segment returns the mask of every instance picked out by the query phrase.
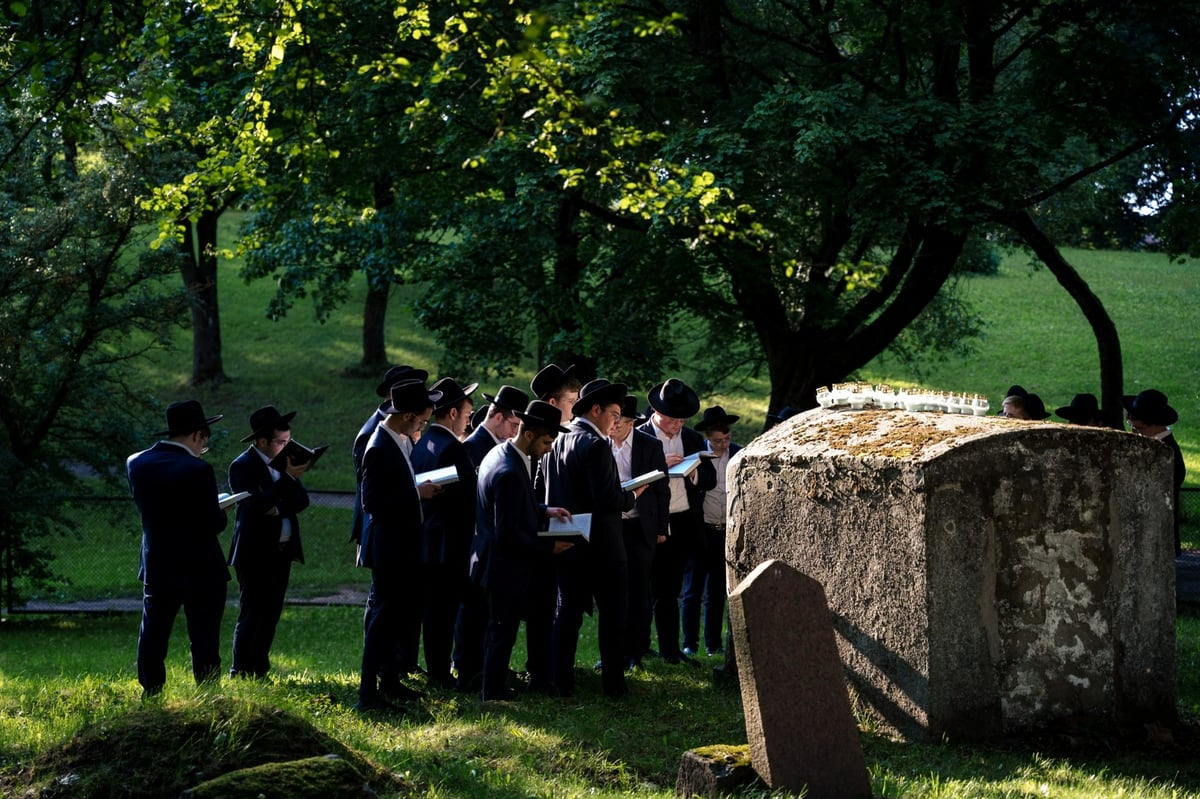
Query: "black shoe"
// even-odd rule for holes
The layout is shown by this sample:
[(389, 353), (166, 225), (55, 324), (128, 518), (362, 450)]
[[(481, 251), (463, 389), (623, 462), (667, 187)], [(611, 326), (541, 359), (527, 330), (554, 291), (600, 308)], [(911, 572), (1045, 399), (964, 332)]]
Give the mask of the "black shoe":
[(425, 694), (396, 681), (381, 684), (379, 692), (386, 701), (395, 702), (402, 702), (419, 700), (425, 698)]
[(634, 658), (628, 658), (626, 662), (626, 672), (634, 672), (644, 668), (641, 660)]
[(708, 649), (708, 656), (713, 657), (724, 657), (724, 651), (722, 647), (716, 647), (714, 648)]
[(514, 700), (518, 697), (518, 693), (510, 688), (506, 687), (496, 691), (482, 694), (482, 701), (486, 702), (497, 701), (510, 701)]
[(642, 659), (656, 659), (660, 657), (659, 652), (653, 649), (647, 649), (642, 655)]
[(556, 687), (551, 683), (543, 679), (531, 679), (527, 688), (528, 692), (554, 697), (559, 695)]
[(448, 672), (440, 675), (427, 677), (427, 685), (447, 690), (452, 690), (456, 688), (457, 684), (456, 678)]
[(677, 655), (670, 655), (664, 657), (665, 662), (672, 665), (686, 664), (695, 667), (699, 667), (699, 662), (683, 654), (679, 654)]
[(602, 661), (597, 661), (594, 665), (593, 670), (597, 672), (601, 671), (602, 669)]

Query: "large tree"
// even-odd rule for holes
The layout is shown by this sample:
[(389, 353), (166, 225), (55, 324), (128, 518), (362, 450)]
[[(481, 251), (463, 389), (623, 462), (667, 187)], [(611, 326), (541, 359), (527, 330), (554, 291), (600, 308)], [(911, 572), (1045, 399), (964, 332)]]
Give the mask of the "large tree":
[[(771, 407), (811, 404), (815, 387), (842, 379), (870, 361), (942, 300), (970, 233), (1004, 227), (1048, 264), (1097, 330), (1104, 405), (1116, 410), (1122, 383), (1119, 340), (1103, 309), (1038, 222), (1045, 204), (1099, 175), (1144, 175), (1129, 192), (1172, 189), (1173, 218), (1186, 219), (1194, 193), (1188, 152), (1194, 147), (1197, 17), (1191, 3), (1174, 0), (1155, 5), (1013, 0), (897, 2), (722, 2), (549, 4), (520, 8), (505, 2), (397, 3), (397, 39), (438, 45), (433, 58), (371, 59), (360, 69), (414, 99), (394, 140), (397, 152), (418, 154), (444, 181), (438, 189), (398, 173), (393, 195), (428, 219), (426, 229), (453, 232), (416, 265), (431, 287), (419, 311), (450, 351), (485, 365), (512, 362), (532, 333), (540, 353), (586, 358), (607, 372), (639, 381), (662, 372), (667, 340), (681, 314), (702, 320), (697, 357), (765, 365), (772, 384)], [(1129, 162), (1153, 169), (1112, 169)]]

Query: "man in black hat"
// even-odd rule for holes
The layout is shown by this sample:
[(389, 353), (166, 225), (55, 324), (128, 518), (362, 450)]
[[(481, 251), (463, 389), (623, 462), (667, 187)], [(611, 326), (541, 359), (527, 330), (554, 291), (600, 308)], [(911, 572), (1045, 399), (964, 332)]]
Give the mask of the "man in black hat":
[(531, 381), (530, 385), (533, 396), (558, 408), (565, 414), (569, 412), (579, 395), (582, 384), (574, 372), (574, 363), (564, 368), (550, 362), (538, 372)]
[[(658, 546), (653, 564), (654, 616), (660, 654), (669, 663), (696, 663), (683, 654), (680, 644), (680, 612), (678, 599), (681, 591), (686, 560), (700, 548), (700, 517), (704, 492), (716, 486), (716, 474), (711, 462), (704, 460), (688, 477), (670, 478), (669, 531), (667, 540)], [(673, 467), (687, 456), (707, 449), (703, 436), (698, 432), (683, 425), (699, 411), (700, 402), (697, 394), (680, 379), (670, 378), (652, 389), (647, 396), (652, 410), (651, 419), (638, 428), (660, 440), (668, 467)]]
[(725, 555), (726, 527), (726, 474), (730, 458), (740, 450), (740, 446), (731, 440), (731, 426), (741, 417), (726, 412), (720, 405), (704, 409), (701, 420), (692, 428), (704, 434), (709, 451), (716, 456), (711, 462), (716, 475), (716, 486), (702, 493), (701, 510), (700, 550), (689, 559), (685, 570), (682, 606), (684, 655), (696, 655), (699, 649), (701, 610), (704, 615), (703, 637), (706, 653), (711, 656), (723, 654), (723, 626), (725, 618), (726, 580)]
[(570, 521), (570, 514), (565, 509), (545, 506), (535, 497), (532, 479), (532, 467), (550, 449), (555, 438), (562, 432), (560, 410), (548, 403), (534, 399), (519, 416), (521, 423), (516, 437), (492, 449), (481, 464), (477, 489), (475, 556), (472, 560), (472, 576), (486, 592), (486, 643), (481, 697), (486, 701), (512, 698), (516, 695), (507, 684), (509, 662), (521, 619), (529, 617), (530, 588), (534, 572), (551, 568), (551, 557), (573, 548), (571, 542), (538, 536), (549, 518)]
[(200, 456), (207, 451), (212, 427), (222, 416), (206, 417), (199, 402), (191, 400), (171, 404), (166, 410), (167, 430), (156, 434), (168, 437), (148, 449), (131, 455), (126, 462), (128, 481), (143, 524), (139, 576), (144, 586), (142, 615), (137, 652), (138, 679), (146, 698), (162, 692), (166, 676), (165, 661), (174, 621), (181, 607), (186, 614), (194, 680), (199, 683), (220, 678), (219, 636), (230, 574), (217, 536), (227, 526), (227, 513), (220, 507), (215, 472)]
[[(628, 565), (628, 613), (625, 654), (627, 668), (641, 668), (643, 655), (650, 650), (652, 597), (651, 572), (656, 545), (667, 540), (670, 492), (667, 478), (655, 481), (637, 498), (634, 508), (622, 514), (622, 529)], [(617, 467), (618, 476), (622, 482), (653, 472), (666, 472), (667, 468), (662, 447), (658, 440), (635, 427), (646, 419), (637, 410), (638, 398), (628, 393), (622, 401), (621, 416), (611, 427), (610, 444)]]
[(1172, 434), (1170, 426), (1178, 421), (1178, 412), (1169, 405), (1167, 396), (1158, 390), (1148, 389), (1134, 396), (1126, 395), (1121, 398), (1131, 430), (1139, 435), (1159, 440), (1171, 450), (1173, 461), (1174, 536), (1176, 557), (1182, 554), (1180, 531), (1180, 492), (1186, 473), (1186, 466), (1178, 443)]
[(516, 387), (503, 384), (495, 396), (481, 394), (489, 404), (487, 415), (481, 424), (464, 440), (469, 457), (477, 469), (483, 458), (493, 447), (515, 436), (520, 423), (515, 411), (524, 409), (530, 400), (527, 394)]
[(360, 541), (364, 520), (361, 501), (361, 466), (363, 453), (372, 434), (386, 416), (385, 409), (388, 403), (390, 387), (403, 380), (414, 380), (427, 381), (429, 372), (407, 365), (399, 365), (388, 369), (374, 391), (383, 401), (361, 427), (355, 437), (352, 449), (355, 468), (356, 490), (353, 519), (350, 540), (357, 545)]
[(1070, 404), (1056, 409), (1055, 414), (1071, 424), (1100, 427), (1105, 426), (1096, 395), (1089, 393), (1079, 393), (1074, 396)]
[(420, 698), (421, 694), (401, 684), (400, 664), (412, 658), (406, 651), (397, 652), (398, 645), (416, 646), (422, 612), (421, 568), (422, 516), (421, 501), (437, 495), (442, 489), (430, 481), (417, 484), (410, 459), (413, 436), (425, 426), (441, 394), (429, 391), (422, 380), (407, 380), (392, 385), (384, 410), (385, 418), (372, 434), (363, 454), (361, 473), (363, 509), (366, 515), (357, 565), (371, 568), (372, 576), (364, 619), (364, 643), (357, 710), (391, 709), (391, 700)]
[(572, 515), (591, 514), (590, 538), (556, 560), (558, 601), (554, 622), (554, 686), (561, 695), (568, 696), (574, 692), (574, 665), (583, 614), (591, 611), (593, 596), (598, 610), (598, 632), (603, 690), (608, 697), (619, 698), (629, 693), (624, 678), (628, 590), (628, 569), (620, 514), (631, 509), (645, 486), (635, 492), (622, 489), (607, 437), (613, 423), (620, 418), (626, 387), (600, 378), (584, 385), (572, 409), (574, 416), (567, 433), (557, 438), (545, 463), (548, 505), (566, 508)]
[[(451, 654), (459, 609), (469, 587), (468, 563), (475, 522), (475, 468), (460, 437), (474, 408), (471, 394), (479, 387), (474, 383), (461, 387), (454, 378), (445, 377), (433, 384), (432, 389), (442, 395), (433, 408), (431, 423), (413, 449), (412, 464), (418, 474), (453, 466), (458, 476), (457, 482), (446, 485), (439, 495), (423, 501), (424, 524), (421, 551), (422, 574), (425, 584), (425, 610), (422, 622), (425, 662), (429, 683), (447, 688), (454, 687), (455, 680), (451, 672)], [(465, 647), (476, 655), (470, 659), (465, 653), (456, 659), (461, 675), (464, 670), (476, 673), (481, 670), (482, 644), (481, 639), (477, 645)]]
[(290, 423), (296, 412), (281, 414), (274, 406), (268, 405), (253, 412), (250, 418), (251, 433), (241, 440), (252, 444), (229, 465), (228, 476), (231, 492), (249, 492), (250, 496), (238, 504), (229, 560), (239, 581), (239, 617), (234, 631), (231, 676), (264, 678), (270, 668), (269, 653), (282, 611), (292, 562), (303, 562), (298, 513), (309, 506), (309, 497), (300, 479), (310, 464), (295, 465), (289, 461), (283, 473), (271, 465), (291, 440)]

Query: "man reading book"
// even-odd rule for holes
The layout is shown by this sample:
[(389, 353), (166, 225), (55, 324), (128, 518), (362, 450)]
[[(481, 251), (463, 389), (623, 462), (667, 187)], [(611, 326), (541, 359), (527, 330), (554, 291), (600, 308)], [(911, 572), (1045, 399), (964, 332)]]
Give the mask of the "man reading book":
[(300, 479), (312, 462), (296, 463), (284, 454), (291, 440), (290, 423), (296, 412), (281, 414), (274, 406), (268, 405), (253, 412), (250, 417), (251, 433), (241, 440), (249, 445), (229, 466), (229, 484), (233, 492), (248, 491), (251, 495), (238, 504), (229, 561), (234, 568), (239, 584), (239, 615), (234, 631), (231, 676), (262, 678), (270, 670), (269, 653), (282, 610), (293, 561), (304, 562), (297, 514), (309, 505), (309, 497)]

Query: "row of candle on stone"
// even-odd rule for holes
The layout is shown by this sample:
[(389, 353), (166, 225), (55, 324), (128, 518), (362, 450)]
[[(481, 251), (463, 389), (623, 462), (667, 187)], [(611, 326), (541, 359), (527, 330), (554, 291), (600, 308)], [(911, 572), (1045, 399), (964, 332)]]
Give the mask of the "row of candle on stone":
[(819, 389), (816, 393), (818, 404), (824, 408), (848, 408), (856, 410), (870, 408), (915, 411), (933, 411), (983, 416), (988, 413), (989, 405), (987, 398), (978, 394), (935, 391), (919, 389), (910, 390), (902, 388), (896, 390), (886, 385), (873, 385), (862, 383), (841, 383)]

